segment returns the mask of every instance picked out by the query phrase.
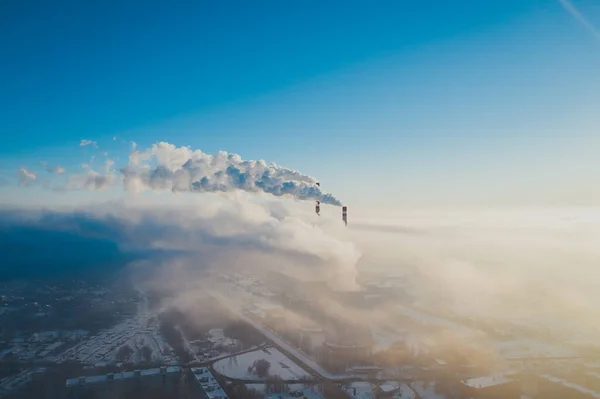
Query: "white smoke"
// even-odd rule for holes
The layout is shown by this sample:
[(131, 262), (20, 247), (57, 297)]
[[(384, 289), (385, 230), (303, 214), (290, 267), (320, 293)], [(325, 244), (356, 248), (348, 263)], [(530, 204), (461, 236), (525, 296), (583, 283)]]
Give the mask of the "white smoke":
[(28, 186), (31, 182), (36, 180), (37, 176), (35, 172), (31, 171), (24, 167), (23, 167), (18, 170), (17, 175), (19, 181), (19, 185), (22, 186)]
[(355, 221), (347, 230), (348, 237), (360, 246), (364, 256), (361, 262), (371, 271), (389, 275), (405, 275), (410, 284), (406, 287), (424, 308), (436, 308), (468, 316), (508, 322), (535, 321), (557, 328), (571, 328), (583, 331), (585, 327), (600, 328), (600, 298), (597, 287), (600, 281), (597, 266), (600, 260), (600, 210), (584, 208), (552, 209), (438, 211), (412, 211), (400, 212), (401, 217), (396, 219)]
[[(81, 167), (84, 171), (67, 176), (67, 184), (58, 191), (85, 190), (105, 190), (121, 180), (125, 191), (134, 192), (155, 191), (190, 192), (200, 193), (205, 192), (226, 192), (241, 191), (270, 194), (279, 197), (289, 197), (301, 200), (317, 200), (324, 204), (342, 206), (342, 202), (331, 194), (322, 192), (316, 179), (295, 170), (272, 163), (268, 164), (263, 160), (243, 160), (240, 155), (221, 151), (214, 155), (207, 154), (199, 150), (193, 150), (189, 147), (178, 147), (166, 142), (159, 142), (144, 150), (138, 150), (137, 143), (131, 142), (132, 145), (127, 166), (116, 166), (114, 160), (107, 160), (103, 171), (92, 170), (92, 165), (96, 157), (94, 154), (87, 163), (82, 163)], [(18, 173), (23, 186), (27, 180), (33, 180), (22, 171)], [(96, 146), (94, 141), (82, 139), (81, 146)], [(58, 167), (51, 171), (60, 175), (65, 172), (64, 168)]]
[(361, 254), (354, 244), (339, 239), (325, 232), (322, 228), (307, 221), (313, 214), (302, 205), (276, 198), (269, 200), (264, 197), (241, 192), (224, 194), (208, 193), (204, 195), (174, 195), (127, 196), (119, 200), (90, 206), (75, 207), (63, 212), (53, 212), (43, 219), (49, 229), (75, 231), (84, 235), (92, 234), (117, 242), (122, 249), (136, 251), (161, 250), (172, 254), (165, 265), (168, 269), (173, 265), (185, 265), (192, 274), (195, 269), (241, 267), (248, 270), (274, 269), (302, 279), (327, 282), (332, 289), (340, 291), (356, 290), (357, 263)]
[[(126, 245), (133, 245), (142, 250), (153, 248), (190, 252), (212, 265), (235, 264), (239, 258), (249, 263), (248, 267), (269, 266), (283, 270), (297, 277), (327, 281), (332, 288), (345, 291), (358, 289), (355, 279), (358, 273), (356, 267), (361, 254), (354, 244), (338, 239), (317, 226), (313, 208), (275, 197), (289, 197), (301, 200), (318, 200), (323, 203), (340, 206), (341, 202), (330, 194), (323, 193), (316, 179), (292, 169), (263, 161), (244, 160), (237, 154), (222, 152), (212, 155), (160, 141), (145, 150), (132, 145), (127, 165), (118, 167), (113, 159), (106, 159), (102, 167), (93, 167), (95, 155), (86, 163), (82, 164), (82, 171), (67, 175), (64, 184), (54, 191), (65, 192), (75, 190), (97, 191), (111, 188), (120, 182), (127, 193), (122, 201), (102, 207), (82, 210), (95, 212), (101, 222), (108, 220), (120, 220), (125, 224), (118, 236), (127, 235)], [(35, 174), (23, 168), (19, 172), (20, 181), (25, 185), (36, 178)], [(172, 192), (204, 193), (204, 195), (172, 195)], [(94, 142), (83, 140), (81, 146), (94, 146)], [(137, 195), (143, 191), (152, 191), (154, 195)], [(321, 217), (322, 226), (328, 222), (327, 217)], [(166, 192), (166, 197), (158, 193)], [(52, 188), (50, 184), (42, 187)]]
[(137, 192), (147, 190), (163, 190), (199, 192), (227, 192), (237, 190), (252, 192), (262, 192), (278, 196), (289, 196), (302, 200), (318, 200), (324, 203), (338, 206), (342, 203), (330, 194), (323, 193), (314, 178), (291, 169), (274, 164), (268, 164), (264, 161), (244, 160), (237, 154), (220, 152), (215, 155), (206, 154), (199, 150), (193, 150), (188, 147), (180, 147), (164, 142), (160, 142), (145, 150), (131, 152), (128, 165), (120, 170), (123, 177), (123, 183), (126, 190)]

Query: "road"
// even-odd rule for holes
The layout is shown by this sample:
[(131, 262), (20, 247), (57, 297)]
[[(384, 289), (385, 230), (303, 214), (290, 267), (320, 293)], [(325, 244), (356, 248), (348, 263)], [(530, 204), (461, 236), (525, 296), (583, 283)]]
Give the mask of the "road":
[(298, 350), (262, 325), (241, 313), (238, 309), (230, 305), (229, 302), (218, 293), (214, 292), (209, 293), (218, 300), (231, 311), (239, 316), (243, 320), (251, 325), (263, 334), (268, 339), (287, 355), (297, 359), (315, 374), (317, 374), (325, 379), (335, 381), (342, 380), (351, 376), (348, 375), (338, 375), (330, 373), (324, 369), (305, 354)]
[[(310, 372), (314, 379), (300, 381), (296, 380), (290, 381), (283, 381), (284, 383), (321, 382), (334, 382), (339, 384), (357, 382), (369, 382), (375, 384), (380, 384), (389, 380), (361, 375), (352, 375), (348, 374), (344, 375), (337, 374), (333, 374), (324, 369), (305, 354), (285, 341), (277, 335), (269, 330), (261, 324), (242, 314), (238, 309), (234, 307), (218, 293), (214, 292), (209, 292), (219, 301), (231, 311), (258, 330), (284, 354), (300, 366)], [(394, 381), (403, 382), (407, 384), (415, 394), (417, 399), (421, 397), (409, 383), (425, 380), (416, 376), (414, 377), (394, 378)], [(260, 383), (264, 381), (248, 380), (238, 380), (223, 376), (229, 380), (241, 383)], [(212, 369), (212, 363), (209, 367), (213, 373), (221, 374)]]

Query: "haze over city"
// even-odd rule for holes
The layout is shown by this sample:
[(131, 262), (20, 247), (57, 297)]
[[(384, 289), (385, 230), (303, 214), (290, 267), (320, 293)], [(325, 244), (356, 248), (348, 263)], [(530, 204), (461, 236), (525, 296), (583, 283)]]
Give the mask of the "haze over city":
[(91, 397), (322, 398), (600, 398), (600, 185), (600, 123), (597, 106), (600, 102), (600, 7), (592, 0), (462, 1), (356, 3), (338, 2), (122, 2), (6, 2), (0, 5), (0, 121), (4, 139), (0, 154), (0, 397)]

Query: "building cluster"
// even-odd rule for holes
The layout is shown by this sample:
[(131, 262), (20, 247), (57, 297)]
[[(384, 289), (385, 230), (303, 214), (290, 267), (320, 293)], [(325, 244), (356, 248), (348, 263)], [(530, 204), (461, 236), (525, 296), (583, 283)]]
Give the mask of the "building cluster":
[(508, 373), (474, 378), (463, 381), (463, 395), (478, 399), (493, 399), (497, 398), (516, 399), (559, 399), (563, 398), (576, 399), (588, 399), (595, 398), (600, 399), (600, 392), (589, 387), (600, 383), (598, 379), (589, 381), (595, 377), (585, 374), (581, 382), (573, 382), (572, 378), (562, 377), (550, 374), (538, 374), (530, 372), (519, 372), (517, 373)]
[(268, 394), (267, 399), (323, 399), (323, 397), (318, 393), (311, 389), (303, 389), (299, 390), (295, 390), (289, 392), (275, 393)]
[(7, 361), (19, 361), (26, 362), (36, 360), (40, 360), (53, 361), (58, 354), (66, 347), (83, 339), (88, 335), (88, 331), (84, 330), (63, 330), (59, 331), (42, 331), (38, 333), (34, 333), (30, 336), (25, 338), (14, 338), (9, 341), (0, 341), (0, 360)]
[[(163, 337), (159, 330), (158, 321), (149, 322), (148, 317), (144, 315), (139, 315), (128, 319), (70, 348), (56, 357), (57, 362), (72, 360), (80, 361), (85, 364), (99, 366), (121, 362), (129, 362), (138, 363), (147, 360), (159, 361), (163, 363), (171, 364), (176, 362), (173, 350)], [(131, 354), (126, 358), (121, 359), (118, 352), (124, 347), (132, 348)], [(144, 359), (143, 350), (146, 346), (149, 350), (151, 359)]]
[(71, 399), (88, 397), (91, 395), (98, 398), (114, 398), (143, 397), (144, 392), (153, 392), (154, 394), (159, 391), (163, 393), (167, 396), (173, 395), (178, 393), (181, 387), (181, 379), (182, 369), (178, 366), (162, 366), (164, 367), (150, 369), (129, 371), (90, 376), (83, 376), (76, 378), (66, 380), (67, 398)]
[(200, 367), (196, 368), (191, 368), (190, 370), (194, 378), (198, 385), (201, 389), (202, 393), (206, 399), (229, 399), (227, 395), (219, 384), (214, 377), (208, 368), (204, 367)]

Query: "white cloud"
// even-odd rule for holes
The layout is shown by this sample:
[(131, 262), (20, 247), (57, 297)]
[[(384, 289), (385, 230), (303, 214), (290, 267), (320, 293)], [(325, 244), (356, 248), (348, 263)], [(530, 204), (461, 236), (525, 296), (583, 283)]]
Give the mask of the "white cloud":
[(52, 167), (45, 162), (41, 162), (41, 163), (43, 167), (47, 172), (52, 173), (59, 175), (60, 175), (64, 174), (66, 170), (62, 167), (60, 165), (56, 165)]
[(22, 167), (18, 170), (17, 174), (20, 186), (28, 186), (31, 182), (36, 180), (37, 177), (35, 172), (31, 171), (24, 167)]
[(98, 147), (97, 142), (89, 140), (83, 139), (82, 139), (80, 143), (80, 146), (86, 146), (90, 145), (97, 148)]
[(113, 174), (102, 175), (99, 173), (89, 169), (86, 173), (78, 173), (69, 176), (64, 190), (68, 191), (83, 190), (105, 190), (111, 187), (115, 183), (115, 178)]
[(86, 162), (80, 166), (86, 171), (83, 173), (76, 173), (68, 176), (68, 180), (62, 191), (89, 190), (94, 191), (105, 190), (113, 186), (117, 179), (113, 167), (115, 163), (113, 159), (107, 159), (104, 163), (104, 169), (102, 173), (96, 171), (92, 169), (92, 163), (95, 159), (94, 155), (87, 164)]

